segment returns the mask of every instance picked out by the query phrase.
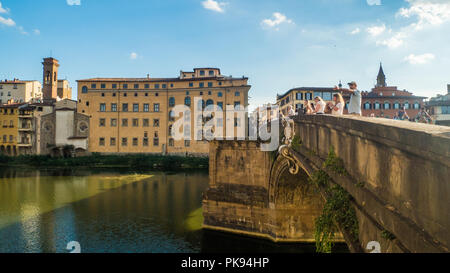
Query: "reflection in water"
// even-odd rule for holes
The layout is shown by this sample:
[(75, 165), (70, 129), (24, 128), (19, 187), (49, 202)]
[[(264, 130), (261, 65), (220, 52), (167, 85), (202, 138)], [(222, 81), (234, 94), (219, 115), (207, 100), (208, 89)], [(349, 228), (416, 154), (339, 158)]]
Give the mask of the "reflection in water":
[(194, 252), (270, 252), (276, 250), (280, 252), (313, 252), (310, 246), (299, 245), (279, 246), (265, 241), (239, 237), (215, 232), (207, 232), (200, 229), (202, 219), (200, 210), (203, 191), (208, 187), (208, 173), (170, 173), (136, 172), (128, 170), (46, 170), (0, 169), (0, 252), (60, 252), (67, 253), (66, 246), (69, 241), (78, 241), (81, 245), (82, 252), (161, 253)]

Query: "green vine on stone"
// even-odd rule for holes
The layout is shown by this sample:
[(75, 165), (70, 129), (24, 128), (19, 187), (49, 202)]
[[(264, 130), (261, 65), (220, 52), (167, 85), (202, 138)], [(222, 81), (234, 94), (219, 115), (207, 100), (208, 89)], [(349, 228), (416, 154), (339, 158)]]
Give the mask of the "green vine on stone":
[(301, 147), (302, 143), (302, 142), (299, 136), (297, 135), (296, 134), (292, 140), (291, 144), (291, 148), (296, 151), (299, 151)]
[(331, 146), (328, 156), (325, 162), (324, 163), (324, 168), (327, 168), (336, 173), (340, 175), (348, 175), (348, 173), (345, 168), (343, 160), (337, 156), (334, 150), (334, 148), (335, 147)]

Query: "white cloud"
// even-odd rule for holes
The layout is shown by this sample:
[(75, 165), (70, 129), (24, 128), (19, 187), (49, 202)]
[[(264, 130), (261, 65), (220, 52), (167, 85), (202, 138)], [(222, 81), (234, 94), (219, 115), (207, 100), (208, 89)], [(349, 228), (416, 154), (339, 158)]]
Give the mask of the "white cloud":
[(2, 4), (0, 1), (0, 13), (8, 13), (9, 11), (9, 9), (8, 8), (4, 8), (3, 9)]
[(68, 0), (66, 1), (68, 5), (73, 6), (75, 5), (80, 6), (81, 4), (81, 0)]
[(40, 30), (38, 29), (34, 29), (33, 32), (35, 35), (40, 35)]
[(8, 26), (14, 26), (17, 24), (10, 18), (7, 19), (1, 16), (0, 17), (0, 24), (2, 24)]
[(130, 55), (130, 59), (133, 60), (137, 59), (138, 58), (138, 54), (134, 52), (133, 51)]
[(378, 6), (381, 5), (381, 0), (367, 0), (367, 4), (371, 6), (376, 5)]
[(426, 53), (426, 54), (419, 55), (411, 54), (403, 59), (413, 65), (416, 64), (425, 64), (435, 59), (435, 57), (434, 55), (430, 53)]
[(292, 20), (288, 19), (285, 15), (278, 12), (274, 12), (272, 16), (272, 19), (265, 19), (260, 23), (264, 26), (272, 28), (276, 28), (276, 30), (278, 30), (277, 26), (284, 23), (292, 24), (293, 22)]
[(405, 0), (410, 3), (410, 8), (401, 8), (396, 15), (407, 18), (416, 17), (418, 18), (418, 22), (412, 25), (417, 29), (422, 29), (424, 26), (431, 25), (435, 26), (440, 25), (450, 20), (450, 4), (448, 0)]
[(225, 5), (226, 7), (226, 3), (216, 1), (212, 0), (205, 0), (207, 1), (203, 1), (202, 4), (205, 9), (211, 10), (216, 12), (223, 13), (225, 12), (224, 7)]
[(19, 30), (21, 34), (26, 35), (30, 34), (29, 33), (25, 31), (23, 27), (22, 26), (18, 26), (18, 30)]
[(349, 33), (353, 35), (360, 33), (361, 30), (359, 29), (361, 28), (358, 28), (354, 29), (354, 30)]
[(398, 33), (397, 33), (391, 37), (384, 40), (378, 41), (377, 40), (377, 45), (383, 45), (389, 47), (390, 49), (394, 49), (399, 47), (403, 45), (404, 44), (404, 40), (406, 37), (407, 36), (406, 33), (400, 32)]
[(385, 24), (384, 24), (380, 26), (374, 26), (367, 28), (367, 32), (372, 36), (375, 37), (380, 35), (385, 32), (386, 28)]

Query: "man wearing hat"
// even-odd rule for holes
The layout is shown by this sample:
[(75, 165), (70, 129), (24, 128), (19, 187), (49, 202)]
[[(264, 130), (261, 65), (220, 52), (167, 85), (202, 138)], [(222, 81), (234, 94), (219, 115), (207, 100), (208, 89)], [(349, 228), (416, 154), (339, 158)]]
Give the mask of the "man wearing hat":
[(351, 81), (353, 82), (348, 83), (349, 87), (349, 89), (341, 89), (336, 86), (335, 86), (334, 90), (342, 90), (342, 92), (346, 92), (351, 93), (351, 97), (348, 108), (348, 112), (349, 114), (361, 116), (362, 112), (361, 108), (362, 102), (361, 92), (357, 89), (357, 84), (355, 81)]

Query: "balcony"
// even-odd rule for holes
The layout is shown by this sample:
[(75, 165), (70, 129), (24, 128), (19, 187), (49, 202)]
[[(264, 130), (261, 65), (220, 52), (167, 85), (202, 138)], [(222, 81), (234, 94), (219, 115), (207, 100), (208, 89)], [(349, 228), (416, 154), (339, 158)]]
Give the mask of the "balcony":
[(33, 127), (30, 125), (26, 125), (28, 126), (21, 126), (18, 128), (20, 132), (21, 131), (33, 131)]

